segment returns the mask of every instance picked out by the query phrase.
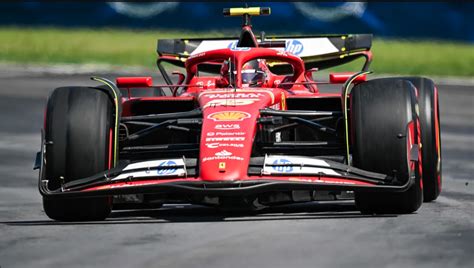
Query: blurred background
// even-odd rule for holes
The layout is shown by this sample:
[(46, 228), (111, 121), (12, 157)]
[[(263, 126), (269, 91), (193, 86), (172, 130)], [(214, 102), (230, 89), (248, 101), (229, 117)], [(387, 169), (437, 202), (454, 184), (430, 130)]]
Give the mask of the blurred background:
[[(432, 78), (438, 86), (442, 145), (443, 192), (436, 202), (425, 203), (416, 214), (367, 216), (356, 211), (353, 203), (329, 204), (308, 204), (290, 208), (279, 208), (253, 215), (228, 215), (204, 208), (172, 206), (157, 210), (115, 212), (105, 223), (51, 223), (44, 213), (37, 184), (38, 172), (32, 169), (36, 153), (41, 147), (41, 131), (47, 97), (54, 88), (65, 86), (97, 86), (96, 82), (90, 80), (91, 74), (113, 79), (118, 76), (153, 76), (155, 85), (162, 83), (156, 67), (156, 40), (160, 38), (223, 37), (238, 37), (242, 19), (222, 17), (222, 7), (244, 6), (243, 2), (212, 3), (182, 2), (86, 2), (18, 1), (0, 4), (0, 123), (0, 195), (0, 266), (5, 267), (237, 267), (440, 267), (473, 267), (474, 209), (474, 2), (248, 2), (249, 6), (268, 6), (272, 8), (271, 16), (252, 18), (255, 34), (264, 31), (269, 35), (313, 35), (329, 33), (373, 33), (375, 38), (372, 47), (374, 59), (370, 69), (378, 76), (403, 75), (420, 75)], [(343, 71), (362, 66), (356, 62), (343, 67)], [(327, 70), (315, 74), (328, 79)]]
[[(0, 63), (38, 64), (81, 63), (118, 66), (138, 66), (153, 69), (156, 56), (155, 52), (156, 38), (238, 36), (241, 22), (241, 18), (224, 18), (221, 11), (223, 7), (244, 6), (244, 2), (63, 2), (31, 1), (31, 2), (0, 3)], [(372, 33), (375, 37), (373, 48), (375, 56), (372, 68), (377, 73), (412, 74), (473, 77), (474, 73), (472, 66), (474, 59), (474, 2), (438, 2), (248, 2), (249, 6), (268, 6), (272, 8), (271, 16), (252, 19), (255, 32), (264, 31), (268, 34), (301, 34), (310, 35), (330, 33)]]

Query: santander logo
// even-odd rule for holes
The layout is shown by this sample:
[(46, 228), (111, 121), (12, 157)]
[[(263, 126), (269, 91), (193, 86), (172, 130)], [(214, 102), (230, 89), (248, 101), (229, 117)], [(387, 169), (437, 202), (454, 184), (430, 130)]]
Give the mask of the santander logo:
[(226, 151), (228, 150), (223, 149), (225, 150), (223, 150), (219, 152), (215, 153), (215, 156), (231, 156), (232, 154), (233, 153)]

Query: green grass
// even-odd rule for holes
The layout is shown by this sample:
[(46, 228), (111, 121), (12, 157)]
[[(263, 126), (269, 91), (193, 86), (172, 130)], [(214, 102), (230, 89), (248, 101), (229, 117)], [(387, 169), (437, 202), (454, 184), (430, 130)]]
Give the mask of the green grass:
[(372, 68), (376, 71), (381, 72), (407, 74), (445, 75), (458, 76), (474, 76), (474, 45), (470, 44), (442, 42), (428, 41), (419, 41), (417, 42), (403, 41), (376, 40), (373, 47), (374, 58)]
[[(25, 28), (9, 27), (0, 29), (0, 62), (29, 63), (45, 63), (49, 64), (62, 63), (98, 63), (122, 66), (143, 66), (149, 68), (154, 68), (156, 57), (156, 39), (161, 38), (196, 37), (203, 36), (223, 36), (224, 33), (215, 32), (201, 33), (181, 31), (159, 30), (138, 31), (118, 29), (100, 29), (96, 30), (86, 29)], [(474, 76), (474, 46), (470, 44), (432, 41), (384, 40), (376, 39), (372, 47), (374, 58), (371, 69), (377, 73), (393, 73), (411, 75), (423, 75)], [(353, 69), (355, 65), (350, 63), (348, 68)]]

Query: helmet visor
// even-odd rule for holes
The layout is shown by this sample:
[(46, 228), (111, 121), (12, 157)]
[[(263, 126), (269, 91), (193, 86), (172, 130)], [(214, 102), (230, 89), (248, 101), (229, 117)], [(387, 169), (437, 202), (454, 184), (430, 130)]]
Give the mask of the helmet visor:
[(243, 84), (256, 85), (263, 82), (265, 78), (264, 77), (264, 73), (262, 72), (258, 72), (255, 70), (243, 70), (242, 75), (242, 82)]

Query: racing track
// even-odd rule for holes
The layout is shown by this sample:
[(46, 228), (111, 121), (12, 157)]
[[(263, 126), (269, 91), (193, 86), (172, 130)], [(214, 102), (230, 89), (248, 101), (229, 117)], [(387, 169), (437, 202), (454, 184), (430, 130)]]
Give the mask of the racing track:
[(222, 214), (208, 208), (183, 206), (168, 206), (158, 211), (130, 212), (115, 212), (105, 222), (67, 223), (52, 222), (43, 213), (37, 186), (37, 173), (32, 170), (34, 156), (39, 147), (45, 100), (51, 88), (66, 85), (92, 84), (86, 75), (46, 75), (21, 71), (8, 71), (0, 69), (0, 267), (83, 267), (87, 266), (110, 267), (343, 267), (473, 267), (474, 257), (474, 87), (449, 85), (439, 86), (442, 130), (444, 190), (438, 201), (424, 205), (416, 214), (399, 216), (361, 216), (351, 202), (327, 204), (309, 204), (271, 209), (255, 215)]

